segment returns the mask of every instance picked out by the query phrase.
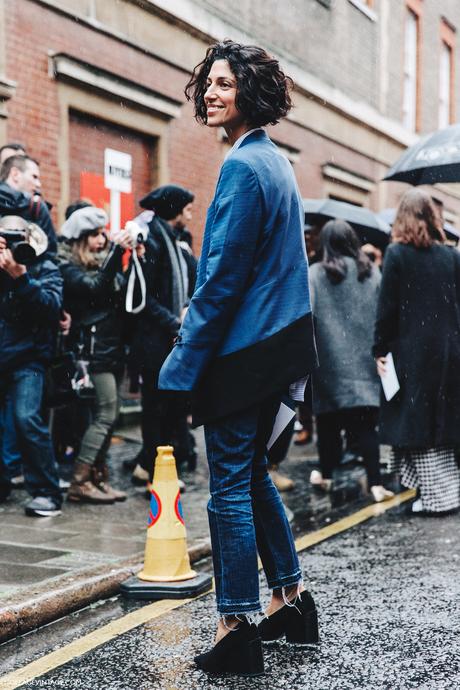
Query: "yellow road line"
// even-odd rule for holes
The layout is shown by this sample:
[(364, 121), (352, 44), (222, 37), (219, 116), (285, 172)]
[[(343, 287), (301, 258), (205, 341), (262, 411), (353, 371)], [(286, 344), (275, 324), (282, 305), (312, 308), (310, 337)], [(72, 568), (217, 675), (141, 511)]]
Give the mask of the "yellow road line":
[(415, 497), (415, 490), (408, 490), (396, 495), (393, 498), (387, 501), (370, 505), (350, 515), (314, 532), (304, 535), (296, 540), (296, 547), (297, 551), (301, 551), (335, 535), (351, 528), (371, 518), (382, 514), (388, 510), (398, 505)]
[[(14, 690), (20, 686), (37, 678), (100, 646), (148, 621), (159, 617), (190, 602), (198, 597), (176, 600), (161, 600), (145, 606), (95, 630), (55, 651), (48, 654), (28, 664), (22, 668), (0, 677), (0, 690)], [(392, 499), (383, 503), (370, 505), (355, 513), (314, 532), (303, 536), (296, 540), (296, 550), (300, 552), (324, 540), (349, 529), (402, 503), (414, 497), (416, 492), (411, 490), (397, 495)], [(198, 596), (204, 596), (207, 592)]]

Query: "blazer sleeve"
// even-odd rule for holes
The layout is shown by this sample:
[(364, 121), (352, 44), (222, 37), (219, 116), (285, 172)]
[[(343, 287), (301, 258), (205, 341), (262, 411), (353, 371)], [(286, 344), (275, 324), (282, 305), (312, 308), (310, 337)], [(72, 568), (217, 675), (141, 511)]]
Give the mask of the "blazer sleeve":
[(385, 356), (392, 348), (394, 342), (398, 335), (399, 323), (398, 324), (400, 293), (401, 267), (398, 255), (398, 245), (393, 245), (388, 248), (385, 258), (383, 268), (382, 279), (380, 284), (375, 327), (373, 353), (374, 357), (378, 357)]
[(251, 166), (239, 159), (229, 159), (223, 166), (217, 187), (211, 226), (205, 230), (209, 233), (209, 249), (206, 257), (202, 257), (206, 266), (204, 278), (195, 291), (175, 346), (165, 363), (160, 374), (159, 387), (168, 390), (193, 390), (231, 323), (234, 314), (246, 290), (253, 266), (256, 251), (263, 227), (263, 200), (257, 176)]

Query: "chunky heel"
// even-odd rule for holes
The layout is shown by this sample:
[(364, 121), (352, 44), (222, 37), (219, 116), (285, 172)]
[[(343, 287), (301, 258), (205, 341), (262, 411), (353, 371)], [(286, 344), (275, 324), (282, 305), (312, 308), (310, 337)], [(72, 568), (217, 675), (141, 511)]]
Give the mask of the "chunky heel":
[(264, 666), (261, 641), (256, 625), (242, 621), (234, 631), (230, 632), (223, 638), (208, 652), (195, 656), (195, 662), (199, 668), (209, 673), (220, 674), (233, 674), (251, 677), (264, 675)]
[(287, 643), (301, 645), (313, 645), (319, 642), (318, 620), (316, 608), (302, 613), (295, 618), (293, 614), (291, 617), (290, 624), (286, 631), (285, 635)]
[(318, 643), (319, 638), (317, 613), (314, 601), (310, 593), (304, 590), (297, 599), (291, 604), (285, 605), (273, 614), (263, 620), (258, 627), (261, 638), (264, 643), (273, 642), (281, 638), (285, 637), (288, 643), (309, 645)]

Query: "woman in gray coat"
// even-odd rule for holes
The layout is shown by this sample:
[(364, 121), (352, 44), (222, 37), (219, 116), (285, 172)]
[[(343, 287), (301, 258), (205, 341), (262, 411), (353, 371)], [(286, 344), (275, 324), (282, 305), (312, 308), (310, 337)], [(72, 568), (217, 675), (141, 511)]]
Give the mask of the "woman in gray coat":
[(331, 487), (333, 470), (339, 465), (342, 453), (342, 430), (353, 436), (364, 460), (370, 492), (377, 503), (394, 495), (382, 486), (379, 463), (379, 448), (376, 427), (379, 403), (379, 382), (372, 354), (372, 339), (380, 282), (380, 274), (363, 252), (354, 230), (343, 220), (332, 220), (325, 225), (320, 236), (322, 260), (311, 267), (310, 278), (312, 302), (320, 367), (313, 373), (313, 408), (316, 415), (320, 472), (313, 471), (310, 482), (328, 491)]

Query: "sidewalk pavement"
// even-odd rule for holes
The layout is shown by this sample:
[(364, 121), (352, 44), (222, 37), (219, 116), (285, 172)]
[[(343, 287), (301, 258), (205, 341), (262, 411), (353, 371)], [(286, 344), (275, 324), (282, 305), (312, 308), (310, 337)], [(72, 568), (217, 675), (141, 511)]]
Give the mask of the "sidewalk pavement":
[[(64, 502), (62, 515), (54, 518), (32, 518), (24, 516), (23, 505), (28, 495), (23, 491), (15, 490), (8, 502), (0, 506), (0, 641), (9, 639), (118, 592), (119, 583), (139, 571), (143, 561), (148, 509), (145, 491), (131, 485), (129, 473), (123, 471), (122, 462), (135, 456), (139, 449), (139, 429), (135, 427), (121, 431), (114, 437), (110, 452), (111, 474), (114, 486), (128, 492), (127, 502), (104, 506)], [(297, 534), (316, 529), (332, 519), (333, 514), (345, 510), (350, 500), (361, 502), (370, 500), (363, 493), (365, 482), (364, 470), (360, 467), (344, 469), (332, 495), (319, 494), (310, 490), (309, 475), (316, 462), (316, 448), (312, 444), (301, 447), (292, 446), (289, 455), (281, 469), (296, 481), (294, 491), (282, 494), (285, 504), (294, 514), (293, 530)], [(187, 489), (182, 498), (191, 562), (210, 556), (210, 547), (206, 508), (208, 493), (208, 477), (202, 430), (196, 432), (199, 459), (196, 471), (182, 473)]]
[[(283, 640), (264, 646), (266, 676), (259, 678), (249, 678), (208, 675), (197, 669), (193, 657), (211, 646), (216, 617), (214, 594), (205, 595), (162, 615), (150, 611), (148, 617), (131, 628), (108, 631), (109, 626), (98, 630), (99, 639), (88, 648), (83, 648), (80, 638), (78, 649), (50, 632), (49, 649), (59, 649), (58, 666), (51, 656), (42, 660), (39, 676), (21, 678), (21, 690), (36, 690), (37, 686), (93, 690), (173, 689), (178, 690), (374, 690), (456, 690), (460, 687), (460, 582), (458, 576), (460, 541), (457, 516), (442, 518), (406, 517), (402, 505), (319, 543), (299, 554), (302, 570), (309, 575), (309, 586), (315, 599), (319, 615), (320, 645), (308, 648), (285, 644)], [(269, 592), (261, 573), (261, 602), (268, 602)], [(14, 667), (23, 671), (24, 662), (17, 659)]]

